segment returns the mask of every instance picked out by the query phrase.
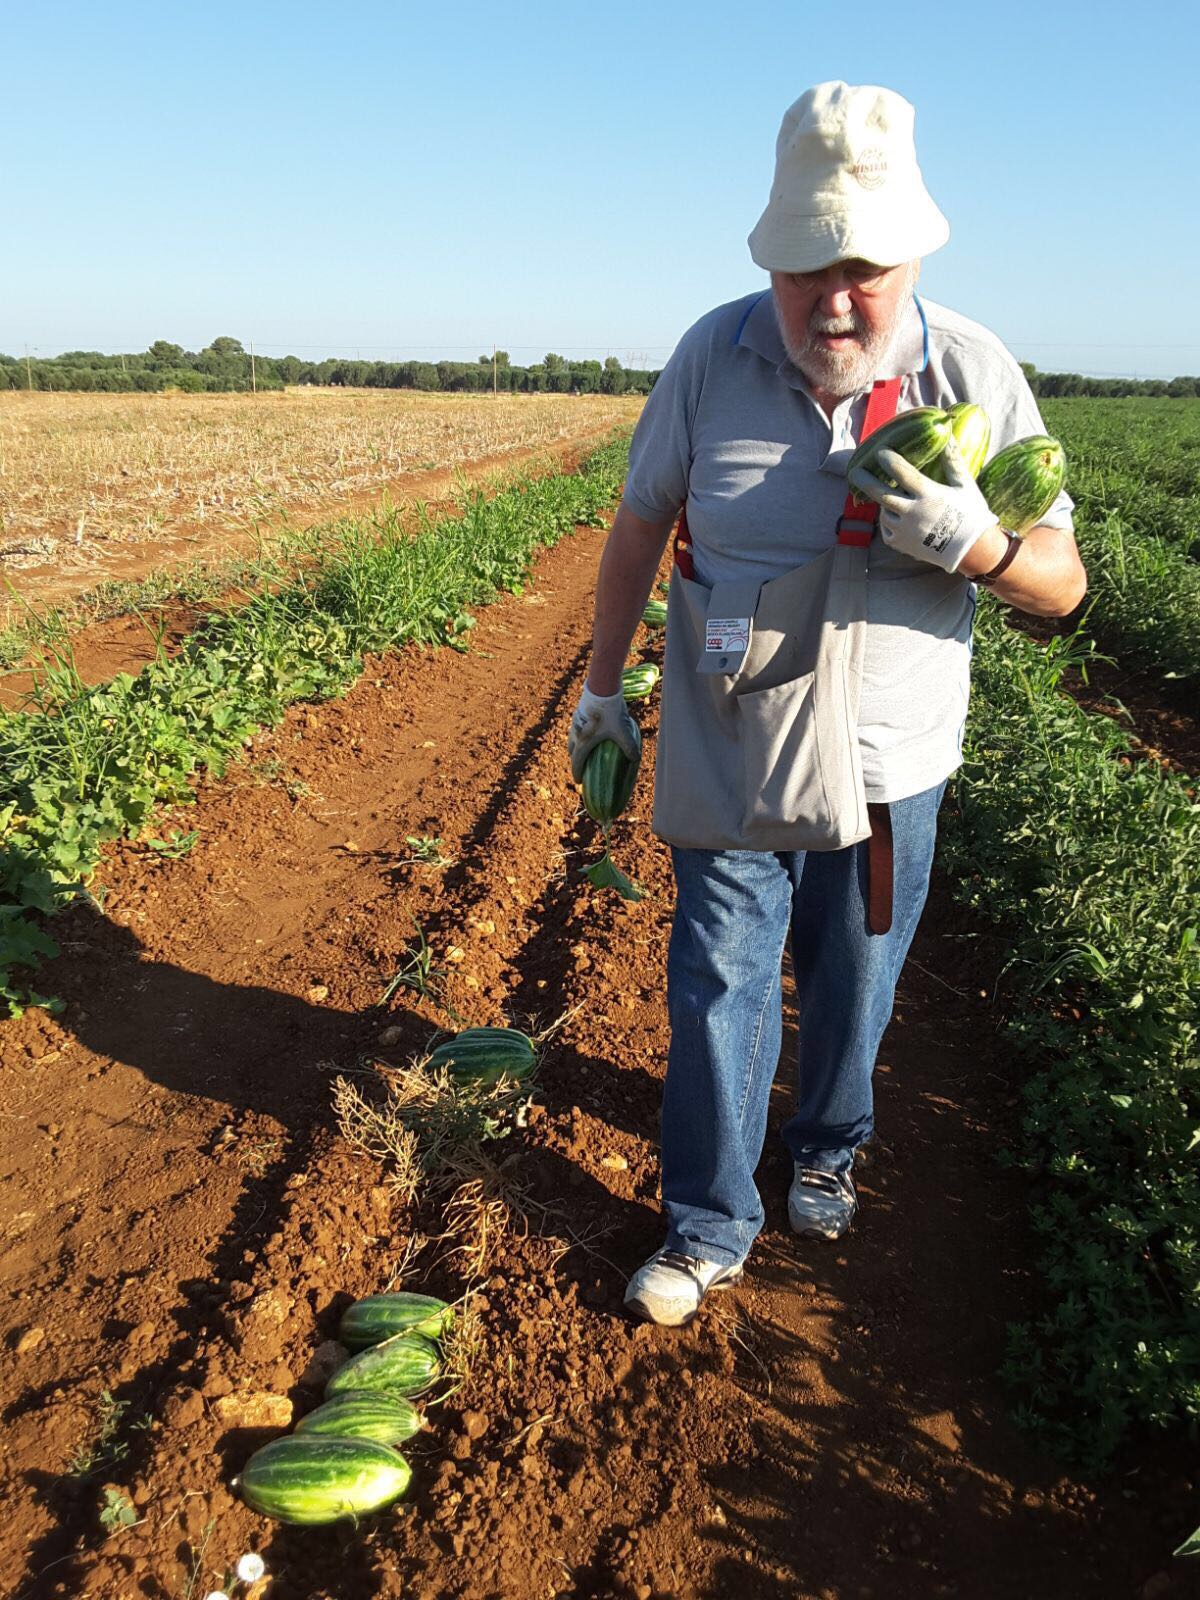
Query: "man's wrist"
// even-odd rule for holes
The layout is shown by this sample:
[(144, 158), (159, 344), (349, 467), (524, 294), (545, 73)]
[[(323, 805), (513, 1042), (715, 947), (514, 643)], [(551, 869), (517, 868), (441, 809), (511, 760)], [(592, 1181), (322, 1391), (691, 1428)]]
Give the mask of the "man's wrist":
[(972, 579), (993, 569), (1004, 556), (1008, 547), (1008, 536), (998, 522), (980, 534), (964, 554), (957, 570), (963, 576)]

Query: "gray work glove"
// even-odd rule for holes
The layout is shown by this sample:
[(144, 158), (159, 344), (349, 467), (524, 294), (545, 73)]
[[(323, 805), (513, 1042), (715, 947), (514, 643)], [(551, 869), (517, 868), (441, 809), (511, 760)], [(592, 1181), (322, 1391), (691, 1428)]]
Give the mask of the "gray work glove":
[(899, 487), (893, 489), (862, 466), (850, 474), (849, 483), (859, 495), (876, 501), (880, 505), (879, 528), (881, 537), (890, 548), (953, 573), (966, 553), (984, 532), (998, 524), (971, 474), (956, 441), (951, 437), (940, 460), (948, 483), (940, 484), (926, 476), (896, 452), (882, 449), (877, 457), (879, 468), (889, 474)]
[(595, 746), (607, 739), (616, 743), (631, 761), (637, 761), (639, 752), (637, 729), (621, 692), (607, 696), (596, 696), (585, 686), (579, 705), (572, 719), (568, 736), (568, 749), (573, 777), (576, 782), (581, 782), (588, 757)]

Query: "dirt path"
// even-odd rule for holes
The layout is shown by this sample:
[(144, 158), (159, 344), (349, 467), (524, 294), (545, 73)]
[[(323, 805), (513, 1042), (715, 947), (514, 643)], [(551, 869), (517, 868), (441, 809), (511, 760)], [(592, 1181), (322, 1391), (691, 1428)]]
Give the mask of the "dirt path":
[[(1136, 1461), (1104, 1486), (1088, 1486), (1032, 1452), (1004, 1419), (997, 1378), (1005, 1324), (1030, 1302), (1024, 1183), (991, 1159), (1011, 1131), (1014, 1097), (985, 984), (965, 966), (954, 919), (938, 898), (918, 939), (878, 1070), (880, 1136), (864, 1174), (862, 1219), (839, 1247), (801, 1244), (780, 1227), (789, 1170), (773, 1146), (760, 1173), (770, 1218), (746, 1283), (682, 1335), (626, 1322), (619, 1307), (624, 1277), (658, 1242), (655, 1135), (666, 1036), (662, 984), (671, 900), (668, 857), (646, 826), (653, 739), (634, 820), (618, 829), (616, 852), (651, 895), (637, 906), (584, 896), (575, 873), (594, 836), (568, 778), (562, 738), (582, 670), (601, 535), (583, 533), (543, 557), (531, 591), (482, 611), (469, 655), (441, 652), (375, 661), (344, 701), (294, 710), (178, 822), (201, 839), (179, 863), (126, 844), (105, 861), (103, 912), (74, 910), (45, 983), (68, 1003), (61, 1021), (31, 1014), (3, 1032), (0, 1218), (9, 1354), (0, 1383), (5, 1421), (0, 1583), (8, 1596), (200, 1599), (248, 1548), (263, 1549), (272, 1600), (609, 1596), (1012, 1600), (1197, 1595), (1166, 1554), (1195, 1520), (1195, 1484), (1182, 1468)], [(402, 987), (385, 1013), (371, 1008), (411, 947), (416, 922), (447, 966), (449, 1002), (473, 1022), (572, 1015), (548, 1048), (529, 1125), (504, 1148), (536, 1206), (529, 1232), (504, 1239), (481, 1287), (484, 1341), (472, 1378), (415, 1446), (411, 1501), (358, 1529), (286, 1530), (250, 1515), (226, 1486), (253, 1446), (278, 1431), (264, 1396), (311, 1409), (322, 1381), (313, 1360), (346, 1300), (388, 1283), (414, 1227), (431, 1231), (332, 1130), (330, 1081), (369, 1055), (400, 1062), (448, 1020), (432, 1003)], [(409, 1285), (458, 1294), (456, 1264), (435, 1241), (419, 1258)], [(454, 865), (439, 871), (408, 862), (405, 835), (437, 835)], [(106, 1485), (129, 1495), (138, 1522), (109, 1534), (98, 1519)]]

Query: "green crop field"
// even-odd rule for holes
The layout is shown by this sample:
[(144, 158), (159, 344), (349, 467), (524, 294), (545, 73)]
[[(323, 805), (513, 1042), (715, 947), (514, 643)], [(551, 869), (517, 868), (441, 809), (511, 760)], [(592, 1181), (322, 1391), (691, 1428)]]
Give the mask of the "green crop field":
[[(383, 1443), (322, 1437), (346, 1421), (416, 1437), (418, 1413), (358, 1390), (354, 1375), (400, 1361), (426, 1412), (404, 1518), (379, 1525), (380, 1550), (447, 1589), (426, 1531), (459, 1515), (434, 1454), (488, 1468), (521, 1447), (511, 1486), (475, 1512), (484, 1546), (527, 1491), (567, 1526), (590, 1452), (641, 1449), (656, 1463), (682, 1424), (714, 1473), (728, 1465), (731, 1437), (703, 1434), (701, 1420), (727, 1416), (740, 1437), (748, 1404), (787, 1432), (780, 1459), (859, 1447), (858, 1403), (876, 1420), (878, 1458), (939, 1485), (942, 1453), (913, 1443), (952, 1414), (933, 1398), (975, 1386), (971, 1439), (952, 1432), (964, 1481), (997, 1472), (988, 1429), (1015, 1417), (1045, 1469), (1104, 1495), (1108, 1528), (1142, 1465), (1186, 1448), (1200, 1426), (1200, 813), (1195, 772), (1081, 700), (1088, 663), (1131, 668), (1185, 731), (1195, 719), (1200, 400), (1047, 401), (1046, 424), (1063, 442), (1091, 589), (1078, 617), (1036, 635), (981, 592), (964, 760), (942, 810), (938, 896), (921, 934), (958, 943), (969, 992), (925, 972), (903, 1000), (919, 1021), (879, 1093), (889, 1118), (905, 1093), (918, 1138), (873, 1155), (864, 1180), (877, 1285), (843, 1287), (840, 1258), (818, 1289), (751, 1275), (747, 1316), (706, 1313), (689, 1336), (686, 1387), (673, 1364), (621, 1365), (635, 1345), (620, 1315), (629, 1215), (654, 1212), (671, 888), (668, 852), (648, 827), (666, 605), (648, 605), (625, 680), (642, 736), (642, 769), (572, 784), (563, 737), (586, 649), (599, 547), (628, 463), (623, 431), (571, 473), (517, 477), (490, 496), (464, 487), (449, 515), (391, 510), (327, 526), (295, 563), (266, 570), (142, 669), (88, 684), (76, 669), (69, 630), (46, 631), (29, 704), (0, 714), (0, 986), (18, 1087), (28, 1088), (74, 1219), (54, 1225), (89, 1268), (47, 1288), (40, 1254), (22, 1279), (40, 1320), (14, 1340), (13, 1394), (68, 1327), (142, 1328), (153, 1389), (97, 1349), (95, 1418), (55, 1423), (72, 1481), (102, 1489), (101, 1527), (121, 1539), (144, 1505), (197, 1496), (217, 1534), (226, 1559), (254, 1549), (263, 1516), (302, 1523), (384, 1506), (409, 1487)], [(450, 1315), (439, 1351), (420, 1339), (314, 1378), (309, 1365), (362, 1316)], [(176, 1290), (218, 1281), (204, 1350), (237, 1373), (201, 1404)], [(75, 1111), (118, 1139), (125, 1095), (137, 1153), (92, 1190), (73, 1175), (96, 1142), (60, 1139)], [(818, 1293), (830, 1304), (828, 1437), (780, 1395), (810, 1393)], [(187, 1228), (114, 1238), (113, 1212), (157, 1219), (145, 1186), (167, 1171)], [(10, 1395), (13, 1458), (45, 1468), (43, 1423)], [(140, 1558), (188, 1592), (166, 1518), (146, 1530)], [(915, 1250), (903, 1200), (923, 1158), (925, 1191), (945, 1204)], [(237, 1447), (234, 1476), (213, 1442), (251, 1400), (259, 1453)], [(16, 1171), (42, 1154), (16, 1105), (6, 1158)], [(622, 1519), (648, 1527), (658, 1513), (656, 1467)], [(1015, 1472), (983, 1519), (989, 1526), (1029, 1488)], [(280, 1567), (307, 1559), (299, 1530), (271, 1548)], [(944, 1329), (967, 1327), (980, 1303), (992, 1320), (950, 1349)], [(560, 1483), (536, 1452), (570, 1439)], [(1196, 1524), (1191, 1502), (1169, 1508), (1172, 1541)], [(995, 1330), (983, 1373), (970, 1365), (972, 1343)], [(422, 1293), (377, 1304), (397, 1279)], [(915, 1343), (919, 1378), (896, 1378)], [(900, 1294), (919, 1262), (920, 1295)]]
[(1200, 454), (1200, 400), (1141, 398), (1106, 400), (1044, 400), (1042, 408), (1048, 426), (1064, 443), (1070, 465), (1068, 489), (1077, 503), (1077, 536), (1089, 573), (1089, 625), (1105, 647), (1112, 647), (1126, 662), (1159, 670), (1166, 677), (1196, 680), (1200, 673)]

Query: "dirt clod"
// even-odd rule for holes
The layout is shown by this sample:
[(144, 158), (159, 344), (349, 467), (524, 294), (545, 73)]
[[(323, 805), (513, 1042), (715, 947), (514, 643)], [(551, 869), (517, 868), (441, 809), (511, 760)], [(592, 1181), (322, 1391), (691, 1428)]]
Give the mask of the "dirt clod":
[(216, 1399), (213, 1404), (213, 1413), (225, 1428), (288, 1428), (293, 1419), (293, 1404), (284, 1394), (261, 1392), (233, 1393)]
[(163, 1420), (166, 1426), (173, 1429), (189, 1427), (199, 1421), (204, 1415), (204, 1404), (202, 1396), (194, 1390), (170, 1397), (163, 1410)]

